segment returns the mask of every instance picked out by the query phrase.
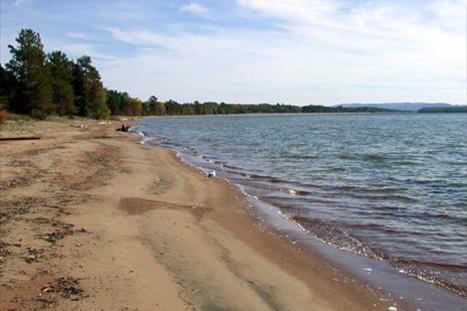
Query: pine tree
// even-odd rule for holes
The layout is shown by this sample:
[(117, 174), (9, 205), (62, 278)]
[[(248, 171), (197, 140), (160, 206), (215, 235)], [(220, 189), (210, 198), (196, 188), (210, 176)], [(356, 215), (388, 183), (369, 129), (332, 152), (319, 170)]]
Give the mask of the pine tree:
[(49, 67), (53, 92), (52, 93), (52, 101), (54, 109), (59, 115), (68, 115), (75, 114), (77, 111), (73, 101), (75, 97), (72, 85), (73, 79), (73, 64), (62, 51), (56, 51), (49, 54), (47, 58)]
[(10, 52), (12, 57), (6, 66), (7, 70), (17, 81), (17, 85), (11, 106), (10, 108), (14, 111), (22, 113), (27, 113), (37, 117), (44, 117), (52, 111), (52, 94), (49, 71), (46, 65), (46, 58), (39, 34), (30, 29), (22, 29), (16, 41), (18, 45), (17, 47), (9, 46)]
[(0, 108), (8, 108), (11, 110), (10, 106), (10, 102), (15, 90), (16, 82), (13, 76), (3, 68), (0, 63)]
[(74, 67), (73, 73), (74, 77), (73, 83), (75, 94), (75, 104), (78, 109), (79, 114), (86, 117), (102, 118), (106, 117), (111, 113), (106, 104), (106, 93), (103, 87), (99, 73), (92, 63), (90, 56), (82, 56), (77, 61)]

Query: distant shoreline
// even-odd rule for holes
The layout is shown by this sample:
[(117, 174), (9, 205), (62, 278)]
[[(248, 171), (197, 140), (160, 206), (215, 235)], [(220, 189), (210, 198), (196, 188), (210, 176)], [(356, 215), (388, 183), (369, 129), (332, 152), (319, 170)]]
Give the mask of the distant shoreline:
[[(135, 119), (146, 118), (159, 118), (182, 117), (194, 117), (213, 116), (218, 117), (241, 116), (279, 116), (289, 116), (322, 115), (381, 115), (404, 114), (412, 114), (416, 115), (422, 113), (415, 111), (401, 111), (393, 110), (395, 111), (373, 112), (301, 112), (293, 113), (289, 112), (285, 113), (247, 113), (225, 114), (204, 114), (198, 115), (194, 114), (190, 115), (155, 115), (141, 116), (135, 117)], [(461, 112), (429, 112), (434, 114), (461, 113), (467, 113), (463, 111)]]

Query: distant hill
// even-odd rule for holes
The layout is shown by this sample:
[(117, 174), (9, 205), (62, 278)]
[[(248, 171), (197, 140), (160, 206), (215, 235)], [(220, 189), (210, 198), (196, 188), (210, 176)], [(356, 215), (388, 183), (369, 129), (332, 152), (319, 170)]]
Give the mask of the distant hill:
[(300, 108), (300, 113), (384, 113), (393, 112), (397, 110), (372, 107), (363, 106), (361, 107), (344, 107), (338, 106), (332, 107), (317, 105), (307, 105), (309, 106), (304, 106)]
[(420, 113), (467, 113), (467, 105), (459, 106), (453, 106), (455, 105), (448, 107), (426, 107), (419, 110), (417, 111)]
[(353, 103), (338, 105), (339, 106), (347, 108), (354, 108), (365, 107), (396, 110), (409, 111), (417, 111), (421, 109), (438, 107), (442, 108), (446, 108), (454, 106), (450, 104), (444, 103), (422, 103), (424, 102), (411, 103), (405, 102), (407, 103), (367, 103), (369, 104), (363, 103)]

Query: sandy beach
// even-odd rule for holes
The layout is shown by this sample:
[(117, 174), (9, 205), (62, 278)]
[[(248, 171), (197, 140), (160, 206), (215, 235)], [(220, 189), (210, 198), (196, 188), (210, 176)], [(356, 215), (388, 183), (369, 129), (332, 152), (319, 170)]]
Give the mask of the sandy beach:
[[(30, 125), (30, 132), (40, 136), (40, 140), (0, 142), (0, 310), (34, 310), (42, 308), (57, 310), (378, 310), (387, 309), (374, 290), (354, 280), (338, 268), (320, 259), (318, 255), (293, 245), (278, 234), (259, 224), (252, 215), (251, 209), (235, 187), (218, 178), (208, 178), (199, 171), (183, 163), (169, 150), (139, 144), (136, 135), (114, 131), (121, 123), (100, 124), (96, 121), (71, 120), (66, 122), (35, 122)], [(2, 136), (15, 135), (4, 130)]]

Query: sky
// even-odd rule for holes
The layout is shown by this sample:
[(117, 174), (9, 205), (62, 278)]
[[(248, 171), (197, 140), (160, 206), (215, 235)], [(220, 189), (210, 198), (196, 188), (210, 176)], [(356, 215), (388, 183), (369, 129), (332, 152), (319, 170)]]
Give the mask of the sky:
[(40, 33), (46, 52), (61, 50), (74, 59), (82, 55), (89, 55), (100, 72), (106, 87), (123, 91), (145, 100), (152, 94), (162, 100), (174, 99), (180, 102), (209, 101), (236, 103), (279, 103), (300, 105), (317, 104), (328, 105), (357, 102), (446, 102), (457, 104), (466, 104), (466, 44), (466, 0), (193, 0), (123, 0), (117, 1), (97, 0), (1, 0), (0, 29), (1, 40), (0, 61), (3, 65), (10, 59), (8, 44), (15, 44), (15, 39), (22, 28), (30, 28)]

